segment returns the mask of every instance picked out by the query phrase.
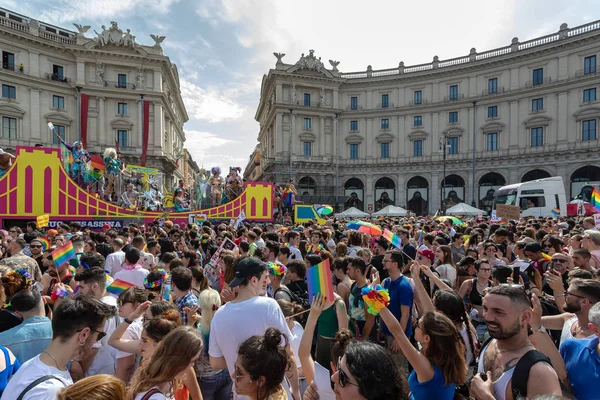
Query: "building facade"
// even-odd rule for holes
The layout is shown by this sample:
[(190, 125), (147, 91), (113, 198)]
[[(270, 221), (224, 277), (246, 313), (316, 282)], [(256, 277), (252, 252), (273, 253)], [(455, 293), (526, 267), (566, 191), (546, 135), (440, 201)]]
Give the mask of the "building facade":
[[(185, 138), (183, 127), (188, 118), (181, 96), (177, 68), (163, 52), (160, 44), (165, 38), (151, 35), (155, 42), (153, 46), (139, 45), (129, 29), (123, 32), (115, 21), (91, 38), (85, 35), (91, 26), (75, 25), (78, 32), (70, 31), (0, 8), (0, 50), (2, 54), (0, 114), (1, 124), (0, 147), (10, 151), (18, 145), (32, 146), (38, 143), (48, 147), (59, 146), (56, 132), (70, 144), (80, 139), (80, 124), (87, 125), (87, 151), (102, 154), (107, 147), (118, 147), (127, 163), (139, 165), (142, 154), (142, 99), (149, 104), (147, 160), (146, 166), (160, 169), (164, 174), (166, 187), (171, 187), (175, 180), (184, 178), (183, 163), (176, 164), (178, 155), (183, 153)], [(79, 93), (89, 96), (88, 115), (85, 121), (79, 118)], [(54, 132), (49, 129), (50, 121), (54, 127)]]
[(585, 183), (600, 182), (600, 149), (598, 139), (600, 112), (597, 94), (599, 89), (600, 25), (598, 21), (574, 28), (562, 24), (558, 32), (524, 42), (514, 38), (509, 46), (483, 52), (472, 49), (468, 55), (447, 60), (434, 59), (431, 63), (406, 67), (402, 61), (396, 68), (345, 73), (338, 71), (339, 61), (329, 60), (330, 69), (311, 51), (292, 64), (283, 63), (283, 54), (276, 53), (276, 66), (263, 77), (259, 106), (255, 116), (259, 124), (260, 180), (282, 183), (293, 177), (304, 202), (337, 204), (339, 209), (351, 206), (375, 211), (389, 204), (400, 205), (422, 216), (463, 201), (490, 211), (494, 191), (503, 185), (552, 176), (562, 176), (568, 199), (577, 197)]

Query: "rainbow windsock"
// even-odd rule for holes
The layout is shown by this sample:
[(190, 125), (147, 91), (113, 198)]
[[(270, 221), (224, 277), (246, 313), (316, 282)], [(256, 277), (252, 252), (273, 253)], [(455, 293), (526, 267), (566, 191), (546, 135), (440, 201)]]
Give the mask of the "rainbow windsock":
[(327, 259), (307, 270), (307, 281), (309, 298), (309, 302), (312, 302), (313, 297), (320, 293), (325, 299), (326, 303), (332, 302), (335, 298), (334, 294), (329, 260)]
[(118, 296), (123, 292), (128, 289), (136, 285), (120, 279), (115, 279), (111, 284), (107, 286), (106, 290), (110, 293), (115, 295)]
[(594, 188), (591, 197), (590, 201), (591, 205), (595, 208), (596, 211), (600, 212), (600, 192), (595, 186)]
[(47, 239), (42, 237), (38, 237), (37, 240), (38, 240), (42, 243), (43, 249), (43, 251), (47, 251), (46, 250), (51, 247), (50, 243)]
[(391, 232), (391, 231), (386, 228), (383, 233), (383, 237), (387, 240), (393, 245), (398, 248), (401, 248), (401, 238), (397, 235)]
[(558, 216), (560, 213), (560, 209), (559, 209), (556, 207), (554, 207), (551, 211), (553, 215)]
[(58, 248), (51, 253), (54, 263), (55, 267), (59, 268), (58, 267), (68, 262), (77, 255), (74, 252), (73, 246), (71, 241), (70, 241)]

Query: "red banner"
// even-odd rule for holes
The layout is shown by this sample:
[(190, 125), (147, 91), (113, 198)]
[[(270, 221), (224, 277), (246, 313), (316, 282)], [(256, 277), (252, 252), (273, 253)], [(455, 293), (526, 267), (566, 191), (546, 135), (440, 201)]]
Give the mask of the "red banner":
[(81, 141), (85, 149), (87, 146), (88, 122), (89, 104), (89, 96), (85, 94), (80, 94), (80, 103), (81, 101), (80, 116)]
[(142, 141), (142, 149), (141, 166), (145, 166), (148, 147), (149, 133), (149, 114), (150, 102), (142, 100), (143, 105), (142, 106), (142, 114), (143, 112), (142, 118), (143, 122)]

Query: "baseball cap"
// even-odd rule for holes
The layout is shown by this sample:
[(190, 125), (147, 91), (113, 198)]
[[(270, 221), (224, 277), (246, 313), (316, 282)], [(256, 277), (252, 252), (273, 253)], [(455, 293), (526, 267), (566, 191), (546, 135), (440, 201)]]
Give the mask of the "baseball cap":
[(524, 251), (533, 252), (538, 252), (542, 251), (542, 247), (540, 243), (536, 242), (531, 242), (533, 243), (527, 243), (524, 249)]
[(111, 225), (107, 224), (103, 224), (102, 227), (102, 229), (110, 229), (111, 227)]
[(235, 277), (229, 285), (231, 287), (235, 287), (240, 285), (245, 279), (255, 275), (262, 272), (266, 270), (266, 264), (259, 259), (255, 257), (246, 257), (237, 263), (235, 267)]
[(432, 262), (434, 261), (435, 255), (433, 251), (429, 249), (421, 249), (423, 250), (418, 250), (418, 254), (423, 256), (427, 258)]

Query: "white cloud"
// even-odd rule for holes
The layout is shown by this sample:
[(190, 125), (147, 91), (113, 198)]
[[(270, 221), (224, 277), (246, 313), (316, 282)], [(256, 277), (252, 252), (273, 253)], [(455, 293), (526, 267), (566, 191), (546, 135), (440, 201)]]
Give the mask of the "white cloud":
[(218, 165), (224, 171), (228, 170), (229, 166), (240, 166), (244, 168), (247, 162), (244, 158), (236, 154), (227, 151), (226, 147), (239, 143), (238, 141), (227, 139), (219, 136), (213, 133), (200, 131), (186, 130), (186, 140), (185, 145), (195, 162), (201, 167), (208, 169)]
[(218, 89), (213, 88), (205, 89), (187, 79), (181, 78), (181, 94), (189, 116), (194, 119), (203, 120), (210, 122), (220, 122), (228, 120), (235, 120), (241, 118), (247, 108), (221, 93)]

